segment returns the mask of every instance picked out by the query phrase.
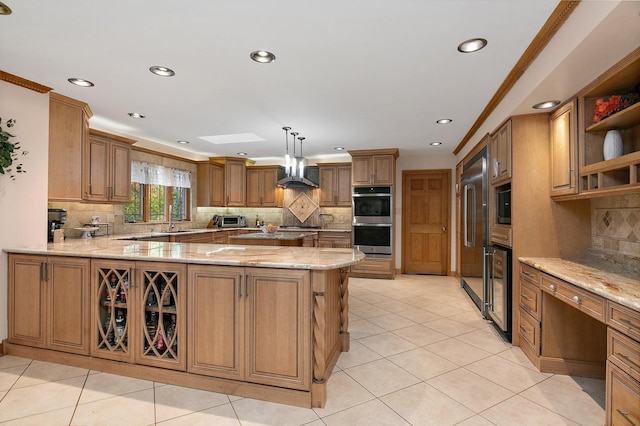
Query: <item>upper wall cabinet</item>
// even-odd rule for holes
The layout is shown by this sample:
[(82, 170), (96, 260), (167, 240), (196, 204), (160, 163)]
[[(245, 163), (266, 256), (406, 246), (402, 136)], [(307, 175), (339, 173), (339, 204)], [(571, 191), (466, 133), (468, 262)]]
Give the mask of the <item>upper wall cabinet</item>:
[(395, 182), (395, 162), (399, 154), (398, 149), (382, 149), (378, 150), (368, 150), (348, 151), (352, 157), (352, 186), (385, 185), (393, 186)]
[(319, 191), (320, 189), (319, 204), (322, 207), (351, 207), (351, 198), (352, 194), (351, 187), (351, 163), (319, 163)]
[(126, 204), (130, 202), (131, 182), (131, 146), (136, 142), (134, 140), (96, 130), (90, 128), (88, 147), (85, 153), (85, 181), (84, 200), (92, 202), (122, 204)]
[(283, 189), (277, 187), (277, 181), (284, 176), (284, 167), (280, 166), (254, 166), (247, 167), (246, 174), (247, 178), (246, 185), (246, 207), (282, 207), (283, 203)]
[(88, 104), (54, 93), (50, 93), (49, 116), (48, 193), (48, 199), (52, 201), (83, 201), (83, 166), (85, 146), (88, 140), (89, 127), (88, 120), (93, 116)]
[(638, 48), (586, 88), (578, 97), (578, 133), (580, 166), (579, 175), (579, 193), (584, 196), (591, 196), (637, 192), (640, 184), (640, 48)]
[(577, 184), (577, 149), (576, 126), (576, 101), (570, 101), (551, 114), (550, 119), (550, 147), (551, 169), (551, 186), (550, 191), (552, 197), (576, 194), (578, 189)]
[(511, 179), (512, 173), (512, 157), (511, 153), (512, 147), (512, 128), (511, 119), (500, 127), (495, 133), (491, 135), (490, 140), (489, 154), (490, 158), (489, 166), (490, 170), (490, 180), (491, 184), (495, 185), (507, 182)]
[(239, 158), (227, 157), (211, 157), (208, 162), (200, 162), (197, 166), (197, 178), (198, 186), (197, 205), (201, 207), (211, 206), (244, 207), (246, 204), (246, 168), (248, 160)]

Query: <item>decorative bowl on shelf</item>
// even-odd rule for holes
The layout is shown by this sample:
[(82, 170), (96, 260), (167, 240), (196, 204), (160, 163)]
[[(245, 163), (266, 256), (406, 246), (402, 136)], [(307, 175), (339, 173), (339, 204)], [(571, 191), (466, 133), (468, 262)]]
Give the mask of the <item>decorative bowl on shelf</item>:
[(263, 233), (274, 233), (278, 231), (280, 227), (272, 224), (268, 224), (260, 227)]

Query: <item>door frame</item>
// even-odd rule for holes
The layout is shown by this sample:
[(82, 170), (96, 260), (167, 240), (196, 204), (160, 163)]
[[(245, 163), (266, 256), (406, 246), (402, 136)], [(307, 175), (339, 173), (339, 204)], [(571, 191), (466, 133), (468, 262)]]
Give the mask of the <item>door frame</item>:
[(447, 208), (446, 217), (447, 234), (446, 243), (446, 258), (445, 262), (446, 276), (452, 276), (451, 262), (452, 232), (451, 224), (452, 194), (452, 180), (453, 174), (451, 169), (424, 169), (420, 170), (402, 170), (402, 205), (401, 224), (402, 222), (400, 248), (401, 246), (401, 273), (405, 274), (405, 257), (407, 254), (404, 249), (405, 245), (405, 236), (409, 229), (408, 220), (408, 215), (405, 215), (404, 208), (406, 207), (405, 200), (407, 193), (406, 177), (410, 175), (423, 174), (441, 174), (445, 173), (448, 177), (448, 181), (445, 189), (448, 195), (448, 202), (445, 203)]

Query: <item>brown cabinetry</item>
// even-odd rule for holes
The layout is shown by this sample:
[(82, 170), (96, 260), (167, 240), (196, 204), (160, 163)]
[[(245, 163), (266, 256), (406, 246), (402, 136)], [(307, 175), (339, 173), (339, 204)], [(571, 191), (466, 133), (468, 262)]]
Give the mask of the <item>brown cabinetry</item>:
[(193, 373), (297, 389), (309, 389), (312, 366), (308, 362), (311, 352), (308, 301), (311, 297), (309, 275), (308, 271), (206, 266), (191, 265), (189, 269), (190, 279), (189, 308), (189, 350), (188, 371)]
[(351, 248), (351, 232), (336, 232), (324, 231), (318, 233), (318, 247), (325, 248)]
[(229, 157), (211, 157), (208, 162), (204, 162), (198, 163), (197, 167), (198, 197), (197, 195), (198, 206), (215, 206), (244, 207), (246, 204), (246, 172), (247, 160)]
[(349, 163), (323, 163), (319, 165), (319, 205), (322, 207), (351, 207), (351, 198), (352, 194), (351, 187), (351, 169), (352, 165)]
[(490, 136), (489, 159), (490, 180), (491, 184), (495, 185), (510, 181), (512, 174), (512, 124), (510, 119), (500, 127), (495, 133)]
[(87, 104), (55, 93), (50, 93), (49, 114), (49, 143), (48, 166), (48, 199), (55, 201), (81, 201), (83, 197), (83, 183), (84, 179), (83, 170), (84, 154), (88, 137), (89, 128), (88, 121), (92, 116), (92, 112)]
[(557, 196), (568, 195), (577, 193), (577, 149), (576, 126), (576, 108), (575, 101), (570, 101), (551, 114), (550, 119), (550, 147), (551, 169), (551, 197)]
[(135, 141), (130, 139), (96, 130), (90, 128), (85, 164), (85, 181), (84, 200), (92, 202), (100, 202), (124, 204), (129, 203), (131, 188), (131, 146)]
[(280, 178), (284, 177), (284, 168), (280, 166), (253, 166), (246, 169), (246, 207), (282, 207), (283, 203), (283, 189), (277, 187), (277, 183)]
[(9, 254), (8, 297), (9, 342), (24, 345), (52, 349), (65, 352), (88, 355), (89, 351), (89, 335), (87, 325), (89, 321), (89, 260), (72, 257), (52, 257)]
[(394, 185), (395, 181), (395, 161), (399, 154), (398, 149), (383, 149), (379, 150), (366, 150), (348, 151), (352, 157), (352, 186), (371, 185)]
[(136, 262), (96, 260), (92, 262), (92, 312), (91, 335), (92, 340), (91, 355), (96, 357), (178, 370), (184, 370), (186, 366), (186, 357), (184, 351), (186, 340), (184, 308), (185, 310), (186, 269), (185, 265), (150, 262)]
[(202, 233), (172, 235), (169, 242), (190, 243), (214, 243), (214, 232), (200, 232)]
[(393, 259), (366, 257), (365, 260), (356, 264), (351, 267), (351, 277), (384, 278), (393, 279), (395, 276), (395, 268)]

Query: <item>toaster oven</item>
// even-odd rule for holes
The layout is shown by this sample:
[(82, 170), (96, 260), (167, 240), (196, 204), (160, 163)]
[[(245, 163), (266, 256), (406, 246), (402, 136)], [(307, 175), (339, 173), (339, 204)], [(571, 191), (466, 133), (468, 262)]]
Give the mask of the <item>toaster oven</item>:
[(220, 215), (217, 220), (218, 222), (218, 227), (246, 227), (246, 217), (241, 215)]

